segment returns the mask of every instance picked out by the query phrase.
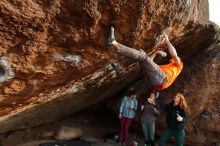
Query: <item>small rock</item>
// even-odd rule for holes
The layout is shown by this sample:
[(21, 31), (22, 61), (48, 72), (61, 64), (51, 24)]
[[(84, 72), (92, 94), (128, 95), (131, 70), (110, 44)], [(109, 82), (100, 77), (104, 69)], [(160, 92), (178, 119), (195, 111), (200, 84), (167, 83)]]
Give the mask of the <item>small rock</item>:
[(55, 138), (57, 140), (69, 140), (81, 137), (83, 134), (82, 129), (77, 127), (73, 127), (61, 126), (61, 127), (57, 132)]

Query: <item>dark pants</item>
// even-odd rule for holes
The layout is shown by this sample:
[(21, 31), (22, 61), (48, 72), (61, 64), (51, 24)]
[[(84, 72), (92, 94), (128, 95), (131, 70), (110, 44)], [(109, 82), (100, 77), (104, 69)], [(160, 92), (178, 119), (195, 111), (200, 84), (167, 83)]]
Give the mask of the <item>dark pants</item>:
[(127, 143), (128, 133), (129, 128), (131, 124), (132, 118), (121, 117), (123, 118), (121, 118), (121, 122), (120, 137), (120, 142), (123, 143)]
[(116, 50), (118, 54), (128, 57), (135, 60), (139, 61), (142, 66), (145, 78), (146, 81), (150, 89), (156, 86), (160, 86), (161, 85), (167, 81), (167, 78), (165, 74), (157, 64), (142, 50), (139, 51), (135, 49), (125, 46), (121, 44), (119, 44), (116, 46), (117, 50)]
[(161, 137), (159, 141), (159, 146), (164, 146), (167, 141), (171, 136), (175, 136), (176, 140), (176, 142), (175, 146), (183, 146), (184, 142), (185, 133), (184, 129), (180, 130), (175, 130), (168, 128), (166, 128)]

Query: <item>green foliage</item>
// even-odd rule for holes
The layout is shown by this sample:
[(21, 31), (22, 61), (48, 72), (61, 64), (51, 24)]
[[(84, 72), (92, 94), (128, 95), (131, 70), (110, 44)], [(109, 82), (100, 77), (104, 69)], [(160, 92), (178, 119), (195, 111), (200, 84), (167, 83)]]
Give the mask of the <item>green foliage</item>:
[(216, 24), (215, 26), (216, 36), (217, 38), (215, 42), (211, 45), (209, 49), (218, 48), (220, 48), (220, 26)]
[(215, 27), (215, 29), (218, 35), (220, 35), (220, 26), (216, 24)]

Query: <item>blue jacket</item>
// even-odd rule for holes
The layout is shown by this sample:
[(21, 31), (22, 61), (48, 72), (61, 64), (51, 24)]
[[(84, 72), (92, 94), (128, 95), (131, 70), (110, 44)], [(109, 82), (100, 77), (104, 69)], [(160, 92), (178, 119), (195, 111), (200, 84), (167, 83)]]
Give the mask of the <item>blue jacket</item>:
[[(138, 107), (138, 101), (135, 99), (131, 99), (130, 97), (126, 96), (122, 99), (120, 107), (120, 114), (121, 112), (123, 116), (127, 118), (134, 118), (136, 113), (136, 111)], [(134, 105), (134, 109), (130, 109), (131, 104), (132, 105)]]

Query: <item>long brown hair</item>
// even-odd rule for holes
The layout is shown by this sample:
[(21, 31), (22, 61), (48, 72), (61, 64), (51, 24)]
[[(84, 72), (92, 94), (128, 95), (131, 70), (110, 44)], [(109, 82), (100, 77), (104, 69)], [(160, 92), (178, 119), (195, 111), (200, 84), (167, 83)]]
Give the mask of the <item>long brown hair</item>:
[(178, 93), (175, 95), (180, 97), (179, 106), (186, 112), (190, 115), (191, 115), (191, 113), (189, 109), (186, 101), (184, 96), (182, 95), (184, 94)]

